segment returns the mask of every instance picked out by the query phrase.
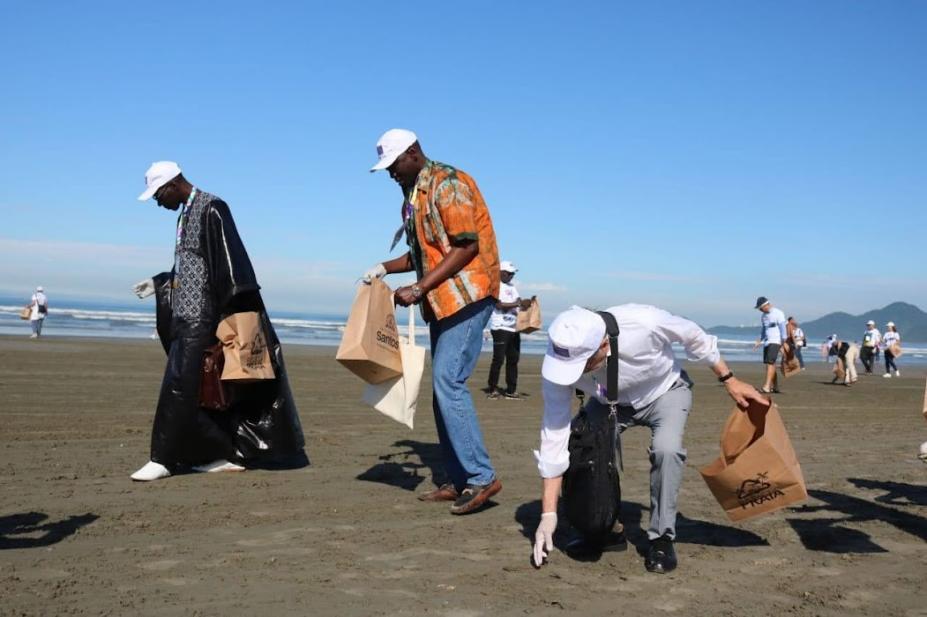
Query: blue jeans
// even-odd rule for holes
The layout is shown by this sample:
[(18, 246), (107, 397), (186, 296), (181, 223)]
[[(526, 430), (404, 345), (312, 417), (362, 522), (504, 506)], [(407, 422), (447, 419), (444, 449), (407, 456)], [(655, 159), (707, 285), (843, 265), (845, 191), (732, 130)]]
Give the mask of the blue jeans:
[(494, 307), (495, 299), (490, 297), (469, 305), (455, 314), (430, 324), (433, 382), (433, 406), (438, 436), (448, 480), (460, 491), (468, 485), (488, 485), (496, 476), (485, 446), (472, 398), (466, 384), (474, 369), (481, 351), (483, 331)]

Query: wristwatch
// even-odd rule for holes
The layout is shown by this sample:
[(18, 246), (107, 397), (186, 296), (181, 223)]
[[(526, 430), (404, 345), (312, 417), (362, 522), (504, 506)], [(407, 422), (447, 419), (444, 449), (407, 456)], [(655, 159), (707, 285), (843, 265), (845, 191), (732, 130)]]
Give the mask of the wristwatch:
[(718, 378), (718, 382), (724, 383), (726, 382), (734, 376), (734, 374), (732, 371), (728, 371), (728, 373)]
[(411, 291), (416, 300), (419, 300), (423, 295), (423, 291), (421, 287), (416, 283), (411, 286)]

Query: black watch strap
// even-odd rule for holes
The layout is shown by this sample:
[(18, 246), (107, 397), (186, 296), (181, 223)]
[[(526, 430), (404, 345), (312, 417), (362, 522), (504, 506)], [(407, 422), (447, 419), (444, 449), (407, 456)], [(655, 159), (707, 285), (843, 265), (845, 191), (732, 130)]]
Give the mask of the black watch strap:
[(726, 382), (734, 376), (734, 372), (730, 371), (728, 373), (718, 378), (718, 381), (722, 383)]

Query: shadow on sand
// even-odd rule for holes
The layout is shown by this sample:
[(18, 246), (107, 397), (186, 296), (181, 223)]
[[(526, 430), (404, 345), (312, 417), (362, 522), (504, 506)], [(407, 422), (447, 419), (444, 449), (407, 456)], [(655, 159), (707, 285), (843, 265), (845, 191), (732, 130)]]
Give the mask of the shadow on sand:
[(58, 522), (45, 522), (48, 518), (47, 514), (39, 512), (19, 513), (0, 517), (0, 550), (43, 547), (54, 544), (75, 533), (81, 528), (97, 520), (99, 516), (91, 513), (71, 516)]
[(430, 475), (437, 483), (443, 475), (441, 449), (438, 443), (427, 443), (411, 440), (400, 440), (393, 444), (393, 448), (401, 448), (401, 451), (379, 456), (380, 462), (357, 476), (358, 480), (381, 483), (400, 488), (404, 490), (413, 491), (427, 478), (423, 475), (418, 474), (420, 470), (427, 468)]
[[(922, 540), (927, 542), (927, 520), (923, 517), (856, 497), (830, 491), (818, 490), (808, 490), (810, 496), (824, 503), (824, 505), (806, 505), (791, 509), (796, 513), (830, 513), (837, 516), (811, 519), (787, 519), (806, 548), (810, 550), (834, 553), (879, 553), (888, 551), (874, 541), (868, 533), (842, 525), (848, 523), (880, 521), (891, 525)], [(848, 479), (852, 483), (862, 488), (885, 491), (889, 494), (877, 497), (876, 501), (904, 505), (919, 505), (924, 498), (924, 488), (905, 484), (857, 479)], [(906, 499), (903, 504), (898, 499)]]

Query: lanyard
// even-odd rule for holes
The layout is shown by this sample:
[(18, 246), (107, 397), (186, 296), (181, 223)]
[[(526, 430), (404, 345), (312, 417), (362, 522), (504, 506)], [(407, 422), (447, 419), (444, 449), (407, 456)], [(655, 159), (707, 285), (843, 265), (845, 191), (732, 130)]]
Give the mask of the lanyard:
[(404, 202), (402, 210), (402, 223), (395, 233), (390, 248), (391, 252), (402, 238), (404, 233), (408, 233), (409, 229), (408, 225), (413, 216), (415, 199), (417, 198), (418, 188), (416, 184), (408, 200)]

